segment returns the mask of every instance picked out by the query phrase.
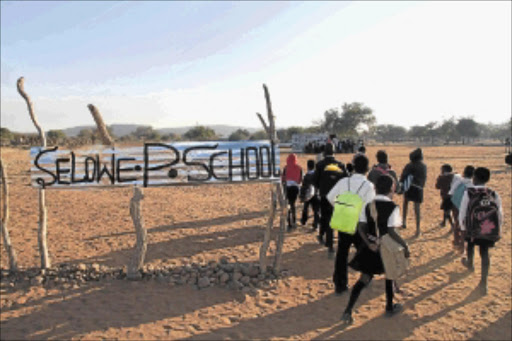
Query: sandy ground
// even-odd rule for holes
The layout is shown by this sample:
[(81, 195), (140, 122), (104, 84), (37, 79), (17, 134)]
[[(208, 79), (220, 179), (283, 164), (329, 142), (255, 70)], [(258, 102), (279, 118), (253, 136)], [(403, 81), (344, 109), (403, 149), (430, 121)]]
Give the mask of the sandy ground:
[[(354, 314), (355, 323), (347, 328), (341, 324), (340, 317), (350, 295), (335, 296), (331, 278), (335, 261), (327, 259), (326, 249), (318, 244), (308, 225), (286, 235), (282, 268), (288, 269), (289, 275), (252, 295), (218, 287), (198, 290), (191, 285), (173, 286), (155, 281), (136, 281), (118, 280), (90, 282), (75, 288), (37, 285), (9, 286), (2, 282), (1, 295), (1, 339), (296, 339), (463, 340), (468, 339), (511, 340), (511, 173), (504, 173), (504, 147), (424, 147), (428, 172), (422, 225), (423, 235), (417, 240), (412, 239), (414, 217), (410, 208), (408, 228), (401, 233), (409, 241), (411, 250), (411, 268), (402, 282), (403, 293), (396, 298), (405, 308), (403, 313), (390, 319), (383, 316), (385, 300), (383, 276), (378, 277), (361, 295)], [(206, 263), (226, 255), (233, 262), (257, 262), (269, 205), (269, 185), (229, 185), (219, 186), (146, 189), (143, 204), (144, 225), (148, 228), (149, 243), (146, 263), (155, 266), (182, 266), (191, 262)], [(128, 264), (136, 237), (129, 213), (130, 189), (67, 191), (47, 190), (49, 249), (54, 266), (64, 263), (96, 263), (119, 267)], [(487, 166), (494, 171), (490, 184), (502, 196), (505, 219), (503, 238), (491, 252), (491, 265), (488, 296), (482, 297), (476, 289), (480, 276), (480, 257), (476, 252), (474, 273), (466, 272), (460, 262), (460, 255), (453, 252), (448, 229), (437, 227), (442, 215), (439, 194), (434, 186), (441, 164), (450, 162), (459, 173), (466, 164)], [(37, 267), (40, 263), (37, 248), (37, 190), (29, 186), (29, 150), (2, 148), (2, 158), (6, 164), (10, 178), (10, 233), (21, 268)], [(407, 161), (411, 147), (387, 146), (391, 164), (399, 173)], [(9, 261), (1, 244), (1, 267), (7, 269)], [(350, 271), (350, 286), (355, 283), (359, 274)], [(368, 147), (372, 163), (375, 153), (380, 147)], [(305, 167), (308, 156), (299, 156), (300, 164)], [(352, 155), (337, 155), (346, 163)], [(269, 255), (275, 252), (272, 244)]]

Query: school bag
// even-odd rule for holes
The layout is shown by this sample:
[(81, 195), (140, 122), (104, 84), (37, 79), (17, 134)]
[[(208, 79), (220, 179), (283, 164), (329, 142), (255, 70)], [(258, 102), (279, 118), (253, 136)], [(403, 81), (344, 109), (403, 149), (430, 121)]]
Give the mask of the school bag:
[(380, 236), (377, 219), (378, 215), (375, 202), (375, 199), (370, 205), (370, 213), (375, 224), (376, 233), (379, 239), (379, 250), (384, 268), (386, 279), (392, 280), (396, 280), (406, 273), (407, 269), (409, 266), (409, 260), (405, 256), (405, 248), (392, 238), (388, 233), (383, 236)]
[(471, 240), (481, 240), (498, 241), (501, 237), (501, 231), (499, 221), (499, 208), (496, 199), (496, 193), (488, 188), (477, 188), (469, 187), (467, 190), (469, 200), (465, 220), (467, 233)]
[(454, 190), (452, 196), (451, 195), (451, 200), (453, 204), (456, 208), (460, 210), (460, 207), (464, 193), (467, 187), (467, 185), (463, 183), (460, 183)]
[(350, 177), (348, 180), (348, 191), (346, 191), (337, 196), (335, 200), (334, 210), (331, 218), (330, 225), (332, 229), (352, 235), (354, 235), (356, 231), (359, 218), (364, 202), (358, 194), (360, 190), (366, 182), (366, 180), (362, 182), (362, 183), (355, 193), (350, 190)]
[(324, 169), (322, 176), (320, 180), (320, 187), (328, 189), (331, 190), (342, 177), (343, 175), (343, 171), (338, 164), (334, 163), (332, 163), (327, 165)]
[(299, 198), (301, 201), (302, 202), (306, 202), (312, 199), (315, 194), (315, 188), (313, 184), (307, 184), (309, 185), (304, 184), (301, 188)]

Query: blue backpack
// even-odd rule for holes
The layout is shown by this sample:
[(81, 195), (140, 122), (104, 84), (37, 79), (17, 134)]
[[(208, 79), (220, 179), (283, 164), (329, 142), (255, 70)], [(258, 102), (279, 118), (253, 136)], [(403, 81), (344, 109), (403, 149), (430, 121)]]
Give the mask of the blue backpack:
[(453, 204), (456, 208), (460, 210), (461, 203), (465, 190), (466, 192), (467, 185), (463, 183), (460, 183), (455, 189), (451, 197), (451, 200)]

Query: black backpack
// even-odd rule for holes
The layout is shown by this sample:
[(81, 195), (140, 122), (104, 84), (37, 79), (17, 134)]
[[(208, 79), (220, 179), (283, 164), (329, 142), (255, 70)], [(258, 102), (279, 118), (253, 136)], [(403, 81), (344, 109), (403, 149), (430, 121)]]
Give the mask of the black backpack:
[(495, 192), (487, 188), (475, 188), (469, 187), (467, 190), (469, 201), (467, 208), (466, 218), (466, 229), (469, 237), (473, 240), (481, 240), (498, 241), (501, 237), (501, 228), (499, 222), (499, 208), (497, 204)]
[(326, 191), (326, 193), (335, 186), (338, 181), (345, 176), (344, 169), (339, 164), (335, 163), (330, 164), (326, 165), (323, 171), (320, 181), (320, 188)]

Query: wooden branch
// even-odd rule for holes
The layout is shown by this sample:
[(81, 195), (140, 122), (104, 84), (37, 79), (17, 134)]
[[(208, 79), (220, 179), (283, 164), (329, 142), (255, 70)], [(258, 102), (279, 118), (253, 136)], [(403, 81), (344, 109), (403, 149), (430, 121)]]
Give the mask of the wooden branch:
[(275, 127), (275, 118), (273, 114), (271, 102), (269, 92), (267, 87), (264, 83), (263, 85), (264, 91), (267, 109), (268, 120), (269, 122), (269, 128), (271, 136), (271, 140), (274, 142), (278, 142)]
[(265, 131), (267, 134), (270, 140), (271, 138), (271, 134), (268, 126), (260, 113), (256, 113), (261, 122), (263, 126)]
[(9, 199), (8, 184), (7, 171), (0, 157), (0, 163), (1, 183), (3, 184), (2, 197), (3, 201), (2, 210), (2, 218), (0, 221), (1, 228), (1, 232), (3, 237), (4, 243), (9, 259), (9, 265), (11, 273), (17, 272), (18, 268), (17, 263), (17, 258), (16, 253), (11, 244), (9, 232), (8, 228), (9, 216)]
[(88, 107), (93, 117), (98, 129), (98, 133), (99, 133), (102, 140), (102, 143), (105, 145), (113, 146), (114, 142), (109, 133), (100, 113), (96, 107), (92, 104), (88, 104)]
[(20, 94), (25, 100), (26, 101), (30, 117), (38, 132), (42, 142), (42, 146), (46, 148), (46, 139), (45, 134), (38, 122), (37, 118), (33, 110), (33, 106), (29, 96), (28, 96), (24, 90), (24, 77), (20, 77), (17, 81), (17, 89)]
[(279, 182), (275, 184), (278, 197), (279, 206), (280, 222), (280, 226), (276, 243), (276, 250), (273, 269), (274, 268), (275, 275), (279, 274), (281, 266), (282, 252), (284, 243), (286, 227), (286, 199), (283, 192), (282, 184), (283, 183)]
[(274, 221), (277, 204), (276, 192), (273, 190), (271, 190), (271, 205), (268, 219), (266, 228), (264, 234), (264, 239), (263, 243), (260, 248), (260, 269), (263, 274), (267, 273), (266, 272), (267, 264), (267, 254), (270, 243), (271, 237), (271, 229), (272, 231)]
[[(49, 256), (47, 245), (47, 211), (45, 205), (45, 191), (42, 187), (39, 191), (39, 211), (38, 234), (38, 244), (40, 252), (41, 262), (41, 267), (44, 269), (51, 267), (51, 262)], [(44, 131), (39, 124), (32, 105), (30, 98), (24, 90), (24, 78), (20, 77), (17, 82), (17, 89), (21, 96), (25, 99), (28, 108), (29, 114), (39, 134), (42, 143), (42, 147), (46, 148), (46, 139)]]
[(144, 263), (144, 260), (147, 249), (147, 231), (144, 227), (142, 221), (141, 201), (144, 197), (141, 188), (135, 186), (134, 188), (133, 196), (130, 201), (130, 214), (134, 225), (136, 230), (136, 238), (137, 236), (136, 244), (135, 253), (128, 267), (128, 272), (127, 276), (131, 279), (136, 279), (138, 274), (138, 270), (141, 269)]

